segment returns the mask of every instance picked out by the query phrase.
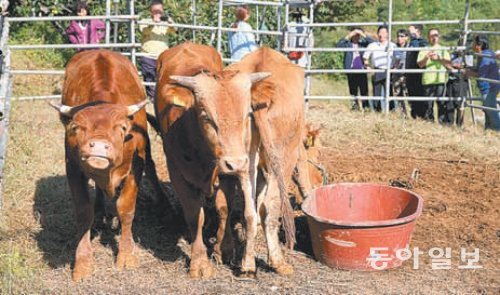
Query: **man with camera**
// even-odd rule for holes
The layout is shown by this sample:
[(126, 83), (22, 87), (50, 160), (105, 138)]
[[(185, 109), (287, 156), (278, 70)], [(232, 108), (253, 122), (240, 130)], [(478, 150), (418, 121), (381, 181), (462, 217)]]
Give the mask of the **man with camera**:
[[(171, 26), (159, 25), (160, 23), (165, 22), (172, 25), (174, 23), (171, 17), (165, 14), (162, 0), (154, 0), (150, 2), (149, 11), (152, 22), (151, 24), (138, 26), (142, 34), (142, 45), (141, 49), (143, 53), (147, 54), (147, 56), (141, 56), (140, 59), (141, 72), (146, 82), (156, 82), (156, 61), (158, 56), (165, 50), (169, 48), (168, 43), (168, 34), (175, 33), (176, 29)], [(155, 96), (155, 86), (146, 86), (147, 95), (153, 100)]]

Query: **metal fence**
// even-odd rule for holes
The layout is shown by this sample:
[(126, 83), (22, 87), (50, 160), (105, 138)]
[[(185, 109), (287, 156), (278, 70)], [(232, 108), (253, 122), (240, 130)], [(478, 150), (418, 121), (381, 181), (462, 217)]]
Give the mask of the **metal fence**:
[[(121, 54), (128, 55), (135, 64), (137, 57), (147, 55), (136, 50), (142, 45), (136, 42), (136, 29), (138, 25), (149, 24), (147, 20), (140, 20), (135, 10), (134, 0), (127, 0), (127, 15), (118, 15), (117, 0), (106, 0), (106, 15), (78, 17), (74, 16), (42, 17), (7, 17), (0, 16), (0, 22), (2, 34), (0, 42), (0, 67), (1, 71), (0, 86), (0, 207), (2, 198), (3, 172), (8, 131), (10, 104), (12, 99), (22, 100), (35, 99), (51, 99), (60, 98), (60, 95), (48, 95), (11, 97), (12, 75), (64, 75), (64, 70), (22, 70), (10, 68), (10, 56), (12, 50), (51, 49), (86, 48), (113, 48), (128, 49)], [(351, 100), (353, 99), (368, 100), (384, 101), (385, 111), (389, 112), (389, 101), (419, 101), (426, 100), (444, 101), (455, 98), (441, 97), (392, 97), (387, 90), (384, 96), (350, 96), (328, 95), (323, 96), (311, 95), (311, 79), (312, 75), (358, 73), (386, 73), (385, 89), (389, 89), (390, 78), (392, 73), (421, 73), (427, 71), (416, 69), (388, 69), (368, 70), (318, 69), (312, 67), (312, 55), (318, 52), (347, 52), (356, 50), (351, 48), (290, 47), (288, 42), (294, 28), (302, 27), (307, 29), (303, 36), (312, 40), (314, 28), (387, 25), (389, 36), (388, 44), (390, 44), (393, 27), (399, 25), (423, 24), (444, 25), (456, 25), (461, 27), (459, 31), (464, 38), (464, 42), (461, 46), (443, 47), (439, 49), (464, 51), (468, 49), (465, 42), (469, 34), (485, 34), (498, 35), (498, 31), (475, 31), (470, 29), (470, 24), (487, 23), (500, 23), (500, 19), (469, 19), (470, 1), (466, 0), (463, 19), (447, 20), (433, 20), (393, 21), (393, 0), (388, 0), (388, 18), (386, 22), (314, 23), (314, 8), (318, 1), (310, 0), (254, 1), (246, 0), (217, 0), (217, 26), (198, 25), (196, 14), (196, 0), (191, 0), (192, 24), (163, 24), (163, 25), (192, 30), (193, 41), (196, 41), (196, 31), (203, 30), (212, 32), (217, 37), (214, 45), (221, 54), (224, 62), (234, 62), (229, 58), (225, 57), (222, 50), (223, 32), (232, 32), (237, 30), (223, 26), (223, 17), (224, 6), (244, 4), (256, 5), (257, 16), (259, 12), (258, 7), (269, 6), (275, 9), (277, 24), (276, 30), (250, 30), (258, 36), (262, 35), (277, 36), (276, 48), (286, 53), (293, 51), (304, 51), (307, 61), (305, 68), (306, 78), (305, 99)], [(104, 20), (106, 24), (105, 44), (72, 45), (68, 44), (8, 45), (9, 29), (10, 23), (21, 22), (63, 21), (76, 20), (91, 20), (94, 19)], [(296, 7), (308, 10), (309, 23), (293, 23), (289, 21), (290, 9)], [(117, 43), (117, 27), (119, 23), (127, 23), (129, 28), (128, 35), (128, 43)], [(470, 107), (475, 123), (473, 108), (480, 108), (484, 110), (499, 111), (495, 109), (473, 105), (473, 101), (482, 99), (469, 96), (463, 106)], [(392, 48), (388, 47), (383, 50), (389, 59), (395, 51), (411, 51), (430, 50), (425, 48)], [(499, 81), (484, 79), (481, 80), (493, 83), (499, 83)], [(113, 16), (111, 10), (111, 1), (115, 4)], [(113, 41), (110, 34), (112, 25), (114, 29)], [(150, 82), (143, 85), (155, 85)], [(295, 37), (300, 35), (295, 31)]]

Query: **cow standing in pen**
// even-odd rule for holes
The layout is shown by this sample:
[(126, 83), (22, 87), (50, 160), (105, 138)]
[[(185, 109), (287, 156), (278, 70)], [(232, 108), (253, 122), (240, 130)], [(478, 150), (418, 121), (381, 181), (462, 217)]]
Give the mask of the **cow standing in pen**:
[[(192, 245), (191, 249), (190, 276), (196, 278), (200, 277), (205, 278), (213, 276), (214, 271), (207, 255), (207, 249), (203, 242), (202, 230), (205, 219), (205, 213), (203, 207), (206, 198), (212, 197), (214, 180), (219, 175), (219, 181), (238, 181), (244, 198), (244, 212), (246, 235), (246, 242), (241, 268), (242, 272), (255, 272), (254, 240), (257, 227), (257, 218), (252, 189), (252, 180), (255, 176), (256, 159), (248, 158), (252, 148), (258, 148), (252, 143), (251, 100), (250, 91), (252, 84), (267, 77), (265, 73), (244, 74), (233, 71), (222, 71), (222, 59), (214, 48), (188, 42), (165, 51), (159, 58), (157, 67), (158, 75), (157, 94), (155, 102), (155, 110), (161, 133), (170, 177), (174, 188), (182, 205), (186, 221), (191, 234)], [(220, 187), (226, 187), (223, 182)]]
[(280, 245), (278, 235), (281, 217), (287, 240), (287, 247), (293, 248), (295, 241), (295, 228), (291, 208), (288, 202), (287, 183), (291, 181), (293, 172), (296, 166), (298, 171), (298, 180), (301, 186), (301, 190), (307, 194), (311, 188), (306, 152), (302, 142), (305, 130), (304, 98), (303, 94), (304, 84), (304, 71), (299, 67), (293, 64), (282, 54), (272, 49), (263, 47), (247, 55), (239, 62), (227, 67), (224, 71), (237, 71), (241, 73), (249, 73), (268, 72), (272, 75), (263, 81), (255, 84), (251, 89), (253, 116), (256, 127), (254, 131), (258, 146), (257, 150), (259, 154), (258, 176), (256, 184), (257, 204), (257, 210), (264, 230), (268, 251), (268, 262), (275, 271), (281, 274), (289, 274), (293, 272), (292, 266), (286, 262)]
[[(93, 251), (91, 245), (91, 230), (96, 210), (102, 210), (104, 206), (104, 195), (110, 198), (114, 197), (118, 187), (122, 187), (116, 203), (118, 217), (121, 224), (121, 235), (116, 263), (118, 269), (136, 267), (138, 263), (132, 232), (132, 224), (134, 217), (138, 190), (145, 165), (150, 168), (149, 172), (158, 184), (150, 152), (150, 145), (147, 130), (146, 112), (143, 108), (147, 102), (144, 90), (135, 68), (129, 60), (120, 54), (105, 50), (94, 50), (77, 53), (67, 64), (63, 89), (62, 104), (52, 104), (60, 113), (61, 120), (65, 128), (65, 152), (67, 177), (74, 205), (78, 235), (78, 243), (72, 277), (74, 281), (79, 281), (91, 275), (93, 268)], [(88, 179), (95, 181), (96, 197), (92, 198), (89, 194)]]

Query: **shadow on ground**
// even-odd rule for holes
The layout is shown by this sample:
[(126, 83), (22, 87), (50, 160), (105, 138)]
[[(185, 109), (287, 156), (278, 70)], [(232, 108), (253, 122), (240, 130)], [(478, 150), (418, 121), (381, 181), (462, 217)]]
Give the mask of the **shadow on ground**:
[[(37, 183), (33, 209), (35, 218), (39, 220), (41, 229), (35, 236), (38, 246), (50, 267), (57, 268), (74, 262), (74, 254), (77, 245), (76, 228), (71, 197), (65, 176), (59, 175), (40, 179)], [(170, 219), (168, 209), (163, 210), (162, 205), (151, 206), (148, 196), (152, 191), (147, 180), (144, 180), (141, 186), (138, 198), (136, 214), (133, 226), (134, 240), (144, 249), (151, 252), (154, 256), (164, 261), (177, 261), (183, 254), (176, 245), (179, 238), (185, 231), (185, 225), (182, 218)], [(93, 227), (93, 238), (99, 235), (101, 244), (106, 247), (111, 247), (115, 259), (117, 254), (117, 238), (119, 234), (119, 226), (116, 220), (116, 210), (113, 210), (116, 199), (106, 201), (107, 215), (106, 222), (103, 226)], [(171, 191), (170, 183), (161, 183), (165, 191)], [(89, 192), (92, 198), (96, 195), (92, 188)]]

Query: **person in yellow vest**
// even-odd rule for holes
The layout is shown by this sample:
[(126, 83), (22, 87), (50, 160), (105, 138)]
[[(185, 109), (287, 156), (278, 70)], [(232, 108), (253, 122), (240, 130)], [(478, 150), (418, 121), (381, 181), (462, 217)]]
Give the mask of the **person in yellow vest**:
[[(428, 37), (431, 49), (435, 48), (435, 50), (421, 50), (418, 55), (417, 62), (419, 67), (429, 70), (446, 70), (448, 65), (450, 64), (450, 53), (446, 50), (438, 49), (442, 46), (439, 43), (439, 37), (440, 37), (438, 29), (433, 28), (428, 31)], [(445, 85), (448, 80), (448, 76), (447, 72), (437, 72), (424, 72), (422, 75), (422, 83), (424, 90), (424, 96), (433, 97), (444, 97)], [(444, 124), (446, 115), (448, 112), (448, 101), (437, 101), (438, 109), (438, 118), (440, 123)], [(434, 121), (433, 107), (434, 101), (426, 101), (427, 105), (425, 112), (424, 119), (431, 121)]]
[[(166, 22), (170, 24), (174, 23), (171, 17), (166, 15), (164, 11), (163, 2), (159, 0), (154, 0), (150, 2), (149, 11), (152, 22), (151, 24), (144, 25), (140, 25), (139, 28), (142, 34), (142, 44), (141, 51), (148, 56), (141, 56), (139, 62), (140, 60), (141, 71), (145, 81), (148, 82), (156, 82), (156, 61), (159, 55), (165, 50), (169, 48), (168, 43), (169, 34), (175, 33), (176, 29), (174, 27), (161, 25), (156, 25), (162, 22)], [(155, 96), (155, 86), (146, 86), (147, 95), (153, 100)]]

